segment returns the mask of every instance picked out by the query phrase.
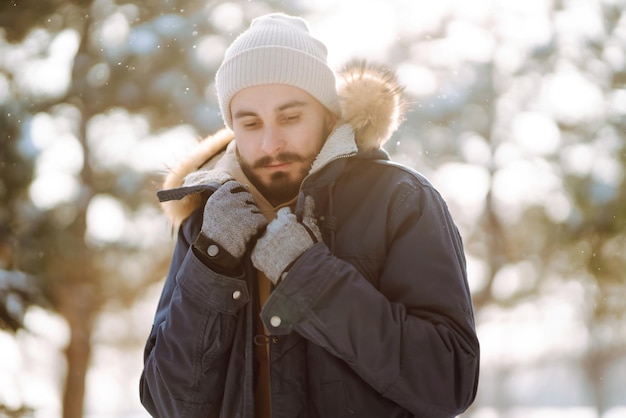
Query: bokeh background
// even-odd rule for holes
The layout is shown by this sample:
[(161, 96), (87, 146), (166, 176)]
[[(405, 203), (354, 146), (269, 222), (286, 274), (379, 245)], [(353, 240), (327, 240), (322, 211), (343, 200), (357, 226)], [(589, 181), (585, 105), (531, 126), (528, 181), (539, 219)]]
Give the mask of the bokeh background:
[(227, 46), (258, 15), (277, 10), (306, 17), (313, 33), (328, 45), (331, 65), (337, 69), (357, 59), (394, 68), (410, 102), (406, 120), (386, 147), (394, 159), (425, 173), (445, 197), (464, 239), (482, 349), (481, 380), (476, 402), (462, 417), (483, 418), (624, 418), (626, 409), (626, 0), (230, 0), (153, 0), (145, 3), (120, 0), (1, 0), (0, 9), (0, 413), (2, 417), (72, 418), (147, 417), (138, 401), (138, 381), (142, 366), (142, 352), (174, 242), (171, 229), (161, 212), (154, 194), (166, 169), (181, 160), (200, 139), (222, 127), (212, 79)]

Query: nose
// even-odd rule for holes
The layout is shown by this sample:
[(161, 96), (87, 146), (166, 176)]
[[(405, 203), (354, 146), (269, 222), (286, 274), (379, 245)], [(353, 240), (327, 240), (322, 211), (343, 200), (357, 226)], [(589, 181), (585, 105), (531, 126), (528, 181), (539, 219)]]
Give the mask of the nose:
[(285, 147), (285, 142), (282, 131), (276, 126), (271, 124), (265, 124), (263, 134), (261, 148), (264, 153), (268, 155), (274, 155), (279, 152)]

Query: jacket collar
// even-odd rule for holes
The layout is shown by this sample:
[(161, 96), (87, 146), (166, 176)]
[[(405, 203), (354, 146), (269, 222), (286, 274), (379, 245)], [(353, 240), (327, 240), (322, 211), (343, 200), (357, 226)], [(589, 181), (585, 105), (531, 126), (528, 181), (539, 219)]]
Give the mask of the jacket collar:
[[(382, 147), (395, 131), (403, 119), (406, 105), (402, 94), (403, 90), (390, 70), (363, 64), (347, 67), (338, 74), (340, 82), (338, 89), (342, 110), (342, 118), (337, 127), (329, 137), (312, 165), (309, 176), (316, 174), (335, 160), (353, 156), (371, 158), (387, 159), (388, 156)], [(175, 228), (203, 203), (202, 191), (210, 189), (212, 183), (224, 182), (222, 159), (228, 151), (227, 146), (233, 142), (234, 134), (228, 129), (222, 129), (212, 136), (202, 141), (194, 152), (180, 164), (170, 169), (166, 175), (162, 190), (158, 191), (164, 211)]]

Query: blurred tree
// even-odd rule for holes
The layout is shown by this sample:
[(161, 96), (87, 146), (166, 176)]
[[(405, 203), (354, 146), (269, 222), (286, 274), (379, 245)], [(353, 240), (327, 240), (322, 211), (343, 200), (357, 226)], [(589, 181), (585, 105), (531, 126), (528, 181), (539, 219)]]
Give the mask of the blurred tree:
[[(66, 349), (67, 371), (63, 400), (63, 417), (82, 418), (86, 376), (90, 361), (93, 325), (101, 311), (109, 304), (128, 306), (145, 291), (148, 284), (162, 279), (166, 271), (171, 248), (154, 230), (163, 219), (155, 219), (155, 185), (160, 182), (159, 173), (142, 171), (141, 165), (119, 157), (147, 136), (180, 125), (192, 126), (198, 138), (220, 127), (221, 123), (211, 91), (213, 77), (226, 44), (257, 14), (273, 10), (274, 2), (252, 2), (161, 0), (144, 5), (114, 0), (0, 1), (0, 199), (0, 267), (15, 270), (21, 287), (27, 285), (26, 277), (34, 277), (47, 305), (65, 318), (72, 332)], [(2, 326), (14, 329), (21, 326), (16, 300), (31, 295), (19, 287), (0, 292)], [(123, 229), (111, 238), (93, 233), (95, 226), (106, 231), (116, 228), (109, 216), (95, 216), (97, 203), (104, 201), (123, 214)], [(135, 126), (126, 128), (132, 135), (119, 126), (124, 122)]]
[[(478, 210), (449, 196), (464, 230), (469, 255), (480, 265), (473, 295), (477, 311), (489, 306), (512, 307), (553, 293), (572, 284), (583, 293), (578, 308), (587, 325), (588, 345), (582, 360), (599, 417), (610, 407), (604, 382), (610, 366), (626, 355), (626, 287), (624, 283), (626, 267), (626, 122), (626, 15), (622, 2), (604, 1), (594, 2), (556, 1), (537, 4), (528, 15), (512, 4), (514, 19), (499, 11), (472, 27), (450, 15), (438, 28), (424, 35), (402, 39), (393, 50), (399, 63), (411, 62), (431, 73), (437, 84), (436, 92), (415, 96), (415, 112), (410, 115), (391, 151), (401, 159), (410, 151), (409, 161), (434, 178), (445, 174), (446, 166), (453, 165), (468, 177), (454, 179), (464, 185), (452, 191), (468, 187), (486, 192)], [(452, 59), (446, 55), (446, 40), (461, 33), (474, 41), (472, 49), (456, 51)], [(517, 281), (509, 272), (516, 267)], [(442, 53), (429, 55), (437, 47)], [(420, 138), (417, 146), (411, 138)], [(521, 30), (533, 26), (532, 32)]]
[(41, 296), (35, 278), (28, 276), (22, 272), (10, 271), (0, 269), (0, 330), (8, 331), (13, 333), (24, 327), (23, 322), (24, 315), (28, 308), (33, 305), (40, 305), (45, 304), (45, 300)]
[[(24, 326), (23, 322), (24, 316), (29, 307), (36, 305), (45, 305), (45, 301), (40, 293), (35, 278), (28, 276), (21, 272), (11, 271), (4, 270), (0, 268), (0, 331), (15, 333)], [(16, 409), (11, 408), (3, 404), (0, 399), (0, 416), (10, 418), (22, 418), (31, 417), (34, 410), (30, 407), (23, 405)], [(0, 258), (0, 263), (6, 259), (6, 255)]]
[[(572, 282), (584, 293), (581, 304), (589, 337), (584, 362), (599, 412), (608, 408), (602, 377), (615, 357), (624, 357), (626, 344), (624, 279), (626, 243), (626, 94), (626, 17), (622, 0), (583, 2), (559, 0), (533, 3), (528, 11), (511, 1), (468, 23), (452, 12), (426, 30), (400, 34), (388, 52), (389, 62), (398, 68), (415, 105), (389, 148), (392, 155), (436, 179), (455, 172), (458, 187), (447, 194), (464, 236), (469, 257), (478, 268), (472, 274), (476, 311), (492, 306), (509, 307), (556, 292)], [(211, 80), (229, 42), (254, 16), (273, 10), (306, 14), (297, 1), (210, 1), (159, 0), (140, 4), (118, 0), (15, 0), (0, 3), (0, 267), (14, 277), (12, 291), (0, 290), (0, 313), (7, 327), (20, 327), (19, 311), (11, 308), (40, 302), (39, 290), (72, 327), (67, 353), (68, 369), (63, 405), (65, 417), (81, 417), (94, 321), (107, 304), (130, 305), (150, 282), (161, 280), (169, 260), (170, 248), (156, 233), (154, 189), (158, 173), (143, 170), (126, 157), (136, 142), (177, 126), (189, 126), (198, 138), (221, 127)], [(93, 232), (95, 223), (110, 233), (118, 229), (113, 218), (95, 216), (97, 203), (108, 202), (107, 211), (123, 215), (123, 230), (109, 236)], [(65, 184), (50, 172), (50, 160), (66, 159)], [(66, 60), (67, 81), (51, 63), (58, 56)], [(53, 154), (51, 143), (66, 143), (65, 153)], [(474, 191), (469, 201), (455, 198), (466, 189)], [(41, 200), (41, 188), (57, 197)], [(37, 286), (27, 285), (26, 277), (35, 278)], [(462, 48), (450, 46), (467, 39)], [(511, 270), (520, 276), (512, 281)]]

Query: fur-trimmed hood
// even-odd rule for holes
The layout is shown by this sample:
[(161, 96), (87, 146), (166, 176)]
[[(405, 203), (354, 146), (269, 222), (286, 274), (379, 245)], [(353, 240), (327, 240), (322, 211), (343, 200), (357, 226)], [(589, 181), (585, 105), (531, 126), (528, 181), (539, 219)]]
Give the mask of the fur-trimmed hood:
[[(334, 156), (381, 148), (395, 131), (403, 120), (406, 103), (403, 96), (403, 89), (398, 83), (394, 73), (387, 69), (362, 63), (349, 65), (338, 74), (338, 90), (341, 104), (342, 116), (335, 130), (330, 136), (313, 165), (312, 171), (319, 169)], [(228, 129), (222, 129), (215, 134), (202, 140), (189, 156), (176, 166), (169, 169), (164, 179), (162, 190), (169, 190), (185, 187), (193, 187), (211, 181), (222, 182), (223, 173), (220, 169), (220, 160), (225, 153), (228, 146), (234, 139), (234, 133)], [(161, 203), (163, 209), (174, 227), (178, 227), (203, 201), (200, 193), (183, 193), (180, 198), (170, 199)]]

